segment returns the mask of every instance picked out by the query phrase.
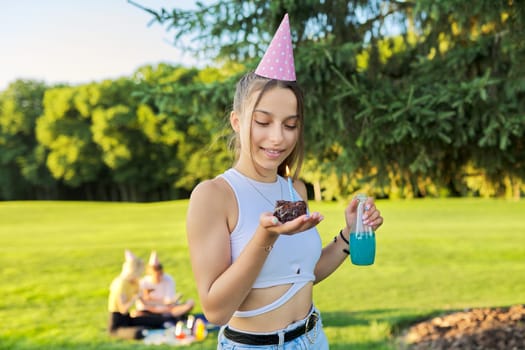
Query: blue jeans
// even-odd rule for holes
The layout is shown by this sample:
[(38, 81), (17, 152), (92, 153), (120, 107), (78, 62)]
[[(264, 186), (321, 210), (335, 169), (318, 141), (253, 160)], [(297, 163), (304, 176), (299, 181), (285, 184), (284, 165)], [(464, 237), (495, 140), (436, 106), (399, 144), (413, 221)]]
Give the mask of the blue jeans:
[[(250, 345), (238, 343), (230, 340), (223, 335), (223, 331), (226, 326), (223, 326), (219, 332), (217, 350), (246, 350), (251, 349), (282, 350), (325, 350), (329, 349), (328, 342), (322, 326), (322, 319), (319, 311), (314, 308), (312, 311), (317, 311), (319, 318), (314, 328), (308, 332), (290, 341), (276, 345)], [(275, 332), (267, 333), (256, 333), (259, 334), (275, 334), (284, 333), (303, 325), (306, 321), (308, 317), (304, 319), (291, 324), (285, 328)]]

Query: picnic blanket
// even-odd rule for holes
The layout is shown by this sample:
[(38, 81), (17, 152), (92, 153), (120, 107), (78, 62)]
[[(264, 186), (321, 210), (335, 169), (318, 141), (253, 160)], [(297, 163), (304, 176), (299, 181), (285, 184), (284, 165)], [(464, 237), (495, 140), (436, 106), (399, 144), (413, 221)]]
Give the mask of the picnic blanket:
[(190, 315), (185, 323), (181, 321), (171, 327), (163, 329), (152, 329), (148, 330), (143, 340), (146, 345), (159, 345), (164, 344), (176, 346), (182, 346), (192, 344), (192, 343), (204, 340), (210, 332), (218, 331), (219, 327), (208, 322), (203, 314), (198, 314), (194, 315)]

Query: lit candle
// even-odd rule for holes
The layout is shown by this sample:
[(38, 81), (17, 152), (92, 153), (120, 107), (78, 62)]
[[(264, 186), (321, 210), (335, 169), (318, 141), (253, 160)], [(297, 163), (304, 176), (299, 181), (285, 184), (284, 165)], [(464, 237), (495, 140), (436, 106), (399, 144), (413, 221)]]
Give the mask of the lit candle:
[(288, 184), (291, 200), (295, 202), (296, 201), (295, 198), (293, 187), (292, 180), (290, 176), (290, 171), (288, 165), (286, 167), (286, 173)]

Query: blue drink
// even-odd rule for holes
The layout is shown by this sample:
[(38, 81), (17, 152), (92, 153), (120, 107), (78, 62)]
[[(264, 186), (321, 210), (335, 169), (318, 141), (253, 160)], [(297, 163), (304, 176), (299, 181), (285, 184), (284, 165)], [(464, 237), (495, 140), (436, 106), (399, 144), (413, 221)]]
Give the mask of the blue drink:
[(374, 263), (375, 257), (376, 244), (375, 239), (375, 233), (372, 231), (363, 233), (357, 232), (352, 232), (350, 235), (350, 254), (351, 262), (356, 265), (371, 265)]

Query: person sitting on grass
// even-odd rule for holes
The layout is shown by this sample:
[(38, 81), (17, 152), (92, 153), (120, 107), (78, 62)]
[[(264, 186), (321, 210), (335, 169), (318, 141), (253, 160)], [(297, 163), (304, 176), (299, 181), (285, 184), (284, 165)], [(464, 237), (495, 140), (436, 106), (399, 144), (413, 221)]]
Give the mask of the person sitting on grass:
[(183, 303), (180, 300), (182, 296), (180, 293), (175, 294), (175, 281), (170, 275), (164, 272), (163, 267), (158, 258), (157, 252), (153, 251), (150, 256), (147, 268), (147, 275), (140, 280), (140, 292), (141, 298), (137, 299), (136, 304), (139, 315), (144, 315), (159, 314), (173, 317), (177, 319), (185, 319), (194, 306), (194, 301), (190, 299)]
[(125, 250), (125, 261), (123, 264), (121, 273), (111, 282), (108, 303), (109, 318), (108, 329), (110, 336), (123, 339), (143, 339), (146, 334), (145, 329), (164, 328), (176, 321), (173, 317), (169, 317), (157, 314), (137, 316), (134, 313), (133, 307), (140, 298), (139, 291), (139, 281), (144, 271), (144, 264), (142, 260), (134, 255), (131, 251)]

